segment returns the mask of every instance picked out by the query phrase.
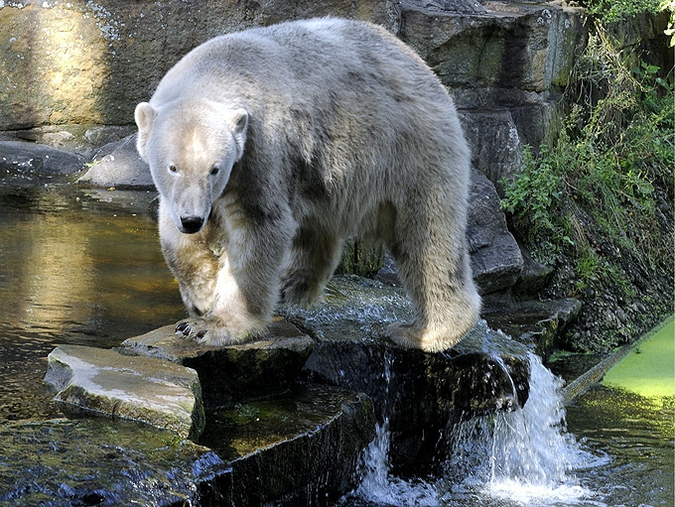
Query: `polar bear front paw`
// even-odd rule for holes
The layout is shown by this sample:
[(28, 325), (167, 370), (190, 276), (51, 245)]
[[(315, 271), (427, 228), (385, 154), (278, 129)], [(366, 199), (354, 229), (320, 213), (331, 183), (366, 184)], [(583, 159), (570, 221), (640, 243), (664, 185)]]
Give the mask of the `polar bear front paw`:
[(252, 338), (252, 333), (245, 330), (234, 330), (230, 329), (222, 323), (215, 319), (186, 319), (177, 323), (175, 330), (175, 334), (184, 338), (193, 340), (200, 344), (211, 346), (224, 346), (243, 342)]

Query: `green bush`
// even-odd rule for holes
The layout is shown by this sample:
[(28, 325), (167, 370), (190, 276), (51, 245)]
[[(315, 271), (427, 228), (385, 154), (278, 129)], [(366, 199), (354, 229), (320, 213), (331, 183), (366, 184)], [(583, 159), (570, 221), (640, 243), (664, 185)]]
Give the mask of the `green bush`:
[(636, 14), (647, 12), (654, 13), (664, 9), (662, 0), (583, 0), (580, 4), (586, 7), (590, 15), (604, 22), (611, 22), (626, 16), (632, 16)]
[(586, 52), (579, 60), (575, 73), (577, 87), (569, 89), (578, 99), (558, 140), (551, 146), (541, 146), (537, 154), (529, 146), (525, 151), (522, 166), (512, 179), (504, 182), (505, 194), (502, 206), (536, 259), (548, 265), (563, 263), (576, 266), (576, 290), (599, 281), (620, 286), (627, 295), (634, 289), (621, 263), (629, 255), (645, 273), (653, 273), (671, 259), (672, 234), (662, 230), (663, 205), (672, 207), (675, 158), (672, 73), (667, 80), (659, 76), (660, 68), (644, 63), (637, 69), (628, 70), (598, 24), (595, 33), (591, 35)]

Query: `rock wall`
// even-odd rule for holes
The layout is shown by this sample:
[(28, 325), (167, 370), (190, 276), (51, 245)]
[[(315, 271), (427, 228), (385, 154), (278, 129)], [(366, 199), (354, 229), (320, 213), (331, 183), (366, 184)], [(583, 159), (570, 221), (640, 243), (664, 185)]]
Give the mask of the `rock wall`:
[(467, 131), (474, 147), (474, 164), (495, 183), (518, 163), (521, 143), (537, 143), (549, 135), (548, 128), (556, 114), (556, 102), (565, 83), (578, 46), (583, 40), (583, 21), (579, 11), (548, 3), (486, 2), (482, 4), (469, 0), (348, 1), (344, 0), (279, 2), (221, 0), (169, 1), (53, 0), (0, 0), (0, 75), (4, 80), (0, 92), (0, 131), (4, 139), (25, 139), (84, 152), (127, 134), (132, 130), (134, 104), (149, 97), (163, 74), (187, 51), (211, 37), (249, 27), (314, 16), (337, 15), (368, 20), (384, 25), (417, 50), (425, 58), (451, 90), (464, 114)]
[[(75, 152), (80, 158), (79, 171), (87, 159), (99, 161), (81, 181), (100, 186), (151, 185), (147, 169), (135, 152), (132, 140), (134, 106), (149, 97), (165, 72), (186, 52), (211, 37), (245, 28), (312, 16), (335, 15), (367, 20), (383, 25), (411, 46), (428, 62), (454, 97), (472, 150), (474, 169), (469, 236), (475, 275), (484, 293), (506, 291), (518, 281), (524, 264), (518, 246), (508, 230), (498, 205), (502, 181), (520, 165), (523, 145), (537, 145), (556, 136), (565, 106), (563, 97), (576, 57), (585, 45), (587, 32), (583, 10), (555, 1), (431, 0), (348, 0), (280, 2), (248, 0), (137, 0), (68, 0), (0, 0), (0, 78), (0, 159), (13, 170), (21, 164), (35, 166), (39, 157), (24, 153), (9, 141), (25, 140)], [(355, 249), (345, 256), (343, 272), (375, 272), (382, 256)], [(626, 48), (634, 47), (640, 39), (635, 33), (644, 34), (643, 46), (659, 36), (659, 29), (644, 21), (626, 35)], [(39, 165), (46, 171), (54, 162), (43, 157)]]
[(133, 110), (137, 102), (148, 98), (161, 77), (183, 55), (197, 45), (212, 37), (254, 26), (273, 24), (284, 20), (332, 14), (371, 20), (394, 30), (399, 17), (392, 1), (386, 1), (268, 2), (224, 0), (164, 1), (60, 0), (0, 0), (0, 73), (4, 81), (0, 96), (0, 130), (28, 129), (48, 125), (64, 125), (67, 130), (77, 125), (127, 125), (133, 123)]
[[(388, 28), (413, 47), (429, 63), (455, 98), (473, 153), (474, 175), (469, 233), (475, 274), (484, 293), (506, 290), (518, 279), (523, 263), (517, 244), (509, 232), (498, 205), (500, 181), (519, 165), (523, 143), (537, 144), (554, 133), (562, 88), (566, 85), (575, 52), (585, 39), (582, 12), (551, 3), (515, 2), (477, 2), (473, 0), (333, 1), (274, 2), (221, 0), (169, 1), (55, 0), (0, 0), (0, 74), (6, 84), (0, 90), (0, 141), (27, 140), (77, 152), (82, 162), (95, 156), (97, 163), (81, 181), (100, 186), (152, 184), (129, 136), (133, 131), (133, 109), (138, 102), (148, 98), (165, 72), (188, 50), (214, 36), (250, 27), (315, 16), (337, 15), (373, 21)], [(377, 270), (378, 254), (363, 265), (368, 253), (355, 250), (345, 271)], [(38, 160), (17, 155), (15, 144), (0, 142), (0, 150), (7, 160)], [(125, 138), (101, 151), (100, 146)]]

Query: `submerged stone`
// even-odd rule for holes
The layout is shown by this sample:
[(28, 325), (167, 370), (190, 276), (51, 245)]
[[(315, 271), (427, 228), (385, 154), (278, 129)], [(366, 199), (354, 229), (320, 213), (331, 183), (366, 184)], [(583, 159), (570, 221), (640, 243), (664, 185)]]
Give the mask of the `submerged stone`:
[(228, 480), (230, 468), (211, 450), (176, 437), (175, 433), (119, 420), (115, 421), (101, 418), (73, 420), (56, 420), (27, 424), (12, 424), (0, 426), (0, 439), (2, 446), (0, 457), (0, 505), (23, 507), (42, 505), (57, 507), (95, 505), (121, 505), (166, 506), (199, 505), (200, 490), (208, 490)]
[(58, 390), (55, 400), (89, 411), (142, 422), (156, 427), (173, 431), (182, 437), (196, 438), (204, 428), (204, 416), (199, 378), (194, 370), (160, 359), (122, 355), (115, 351), (75, 345), (60, 345), (48, 355), (48, 369), (45, 380)]

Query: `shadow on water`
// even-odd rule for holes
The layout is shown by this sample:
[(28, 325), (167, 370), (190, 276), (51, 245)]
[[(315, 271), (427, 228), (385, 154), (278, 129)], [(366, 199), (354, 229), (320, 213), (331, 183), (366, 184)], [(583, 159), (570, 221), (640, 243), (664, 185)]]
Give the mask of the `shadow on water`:
[(0, 354), (3, 360), (0, 366), (0, 422), (28, 419), (42, 419), (60, 415), (42, 381), (46, 368), (45, 356), (58, 344), (74, 344), (110, 347), (131, 336), (182, 318), (184, 313), (176, 285), (162, 258), (156, 227), (150, 215), (150, 205), (155, 194), (142, 191), (85, 191), (55, 182), (27, 187), (4, 181), (0, 183), (0, 222), (3, 232), (0, 238)]

